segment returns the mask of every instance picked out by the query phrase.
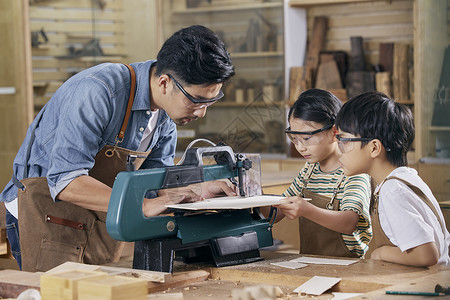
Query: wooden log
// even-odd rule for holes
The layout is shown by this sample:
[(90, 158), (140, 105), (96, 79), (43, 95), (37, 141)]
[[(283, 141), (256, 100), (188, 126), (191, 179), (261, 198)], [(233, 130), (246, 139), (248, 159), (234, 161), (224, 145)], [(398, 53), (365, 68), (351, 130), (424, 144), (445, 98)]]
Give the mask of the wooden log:
[(394, 43), (393, 70), (392, 78), (393, 88), (393, 97), (397, 100), (404, 101), (409, 99), (409, 75), (408, 71), (409, 51), (409, 45), (404, 43)]
[(393, 68), (393, 54), (394, 44), (392, 43), (380, 43), (379, 50), (379, 64), (381, 67), (381, 71), (386, 72), (391, 72), (392, 74)]
[(351, 38), (350, 36), (351, 47), (351, 51), (349, 61), (349, 71), (362, 71), (366, 70), (366, 66), (364, 54), (363, 43), (363, 38), (359, 36), (352, 36)]
[(379, 72), (377, 73), (376, 74), (376, 81), (375, 79), (376, 85), (376, 90), (385, 94), (389, 97), (392, 97), (392, 89), (391, 72)]

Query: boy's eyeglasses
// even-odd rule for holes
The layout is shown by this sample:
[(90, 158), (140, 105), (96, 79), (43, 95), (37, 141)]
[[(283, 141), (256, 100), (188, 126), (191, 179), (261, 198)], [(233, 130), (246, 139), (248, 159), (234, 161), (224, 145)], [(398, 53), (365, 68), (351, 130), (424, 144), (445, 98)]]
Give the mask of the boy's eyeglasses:
[(313, 131), (306, 132), (300, 131), (291, 131), (289, 126), (285, 131), (285, 132), (293, 144), (297, 145), (299, 143), (303, 144), (305, 146), (317, 145), (320, 144), (323, 139), (323, 135), (318, 135), (318, 133), (322, 132), (331, 128), (332, 128), (333, 124), (329, 124), (317, 130)]
[(220, 90), (218, 95), (215, 97), (211, 99), (198, 99), (193, 96), (186, 91), (183, 87), (172, 75), (169, 74), (165, 74), (174, 81), (175, 84), (178, 88), (184, 95), (184, 96), (194, 104), (194, 106), (199, 106), (204, 107), (209, 106), (213, 104), (222, 98), (223, 98), (224, 94), (222, 90)]
[(338, 147), (341, 153), (345, 153), (348, 152), (352, 151), (354, 146), (353, 142), (361, 142), (365, 141), (367, 142), (372, 140), (375, 138), (346, 138), (340, 137), (342, 136), (338, 134), (337, 133), (336, 138), (338, 141)]

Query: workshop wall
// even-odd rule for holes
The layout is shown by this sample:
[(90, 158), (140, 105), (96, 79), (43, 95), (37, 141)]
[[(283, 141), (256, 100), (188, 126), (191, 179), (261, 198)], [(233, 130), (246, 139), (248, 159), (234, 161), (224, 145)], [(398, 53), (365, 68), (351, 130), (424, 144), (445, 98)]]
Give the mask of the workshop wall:
[(124, 17), (123, 0), (68, 0), (64, 1), (32, 1), (29, 8), (30, 20), (30, 29), (32, 33), (32, 69), (34, 96), (34, 103), (36, 113), (46, 103), (61, 84), (75, 73), (90, 66), (103, 62), (122, 62), (125, 56), (124, 37)]

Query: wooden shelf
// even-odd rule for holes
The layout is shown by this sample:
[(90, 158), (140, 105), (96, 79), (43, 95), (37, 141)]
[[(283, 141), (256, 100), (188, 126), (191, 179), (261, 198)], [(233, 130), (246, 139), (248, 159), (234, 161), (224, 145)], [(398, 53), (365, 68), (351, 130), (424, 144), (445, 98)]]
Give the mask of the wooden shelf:
[(230, 53), (232, 59), (243, 58), (256, 58), (273, 57), (282, 56), (283, 54), (283, 52), (278, 52), (273, 51), (269, 52), (246, 52), (234, 53)]
[(120, 62), (122, 61), (124, 56), (82, 56), (84, 57), (75, 58), (78, 60), (84, 62)]
[(273, 3), (262, 3), (234, 5), (220, 6), (213, 6), (193, 8), (187, 8), (182, 10), (178, 9), (173, 11), (173, 14), (181, 14), (200, 13), (204, 13), (223, 12), (249, 10), (258, 9), (273, 8), (282, 7), (282, 2), (277, 2)]
[(230, 102), (220, 102), (213, 105), (208, 108), (215, 107), (222, 107), (220, 108), (227, 107), (244, 107), (251, 106), (256, 107), (275, 106), (284, 106), (287, 104), (283, 101), (266, 103), (264, 102), (249, 102), (239, 103), (228, 101)]
[(429, 129), (431, 131), (450, 131), (450, 126), (430, 126)]
[(412, 100), (396, 100), (394, 101), (405, 105), (414, 105), (414, 101)]
[[(294, 7), (301, 7), (317, 5), (342, 4), (348, 3), (369, 2), (373, 2), (374, 0), (291, 0), (289, 2), (289, 6)], [(380, 0), (376, 0), (374, 1), (382, 1)]]

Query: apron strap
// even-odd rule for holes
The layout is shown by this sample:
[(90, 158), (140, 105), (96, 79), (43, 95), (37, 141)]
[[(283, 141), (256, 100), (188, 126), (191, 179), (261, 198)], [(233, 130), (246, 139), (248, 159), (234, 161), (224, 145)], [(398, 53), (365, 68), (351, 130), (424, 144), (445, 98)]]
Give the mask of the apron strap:
[[(402, 182), (408, 186), (421, 200), (425, 202), (426, 205), (430, 208), (437, 219), (441, 227), (441, 229), (445, 237), (445, 232), (446, 230), (444, 225), (435, 207), (431, 201), (420, 188), (401, 178), (395, 176), (391, 176), (386, 178), (385, 178), (381, 184), (384, 184), (386, 180), (394, 179), (398, 180)], [(381, 188), (381, 185), (377, 193), (375, 193), (375, 197), (378, 201), (378, 195)], [(378, 204), (377, 207), (378, 209)]]
[[(134, 70), (129, 64), (124, 64), (129, 70), (131, 77), (131, 82), (130, 93), (124, 120), (119, 133), (115, 139), (116, 142), (113, 150), (109, 150), (104, 154), (109, 157), (113, 156), (118, 143), (122, 143), (126, 129), (131, 112), (131, 110), (134, 100), (136, 84), (136, 75)], [(35, 131), (41, 119), (47, 105), (46, 103), (35, 119), (37, 119), (35, 126), (32, 130), (29, 143), (27, 149), (24, 167), (23, 175), (22, 179), (28, 178), (28, 163), (31, 153), (31, 149), (35, 139)], [(25, 186), (19, 181), (17, 177), (13, 173), (12, 178), (13, 183), (18, 189), (24, 190)]]
[(123, 141), (128, 122), (129, 118), (131, 114), (131, 111), (134, 100), (136, 83), (136, 75), (134, 70), (130, 65), (126, 64), (124, 64), (129, 70), (131, 78), (131, 84), (129, 97), (126, 111), (124, 119), (120, 130), (118, 135), (115, 138), (115, 143), (113, 149), (110, 149), (105, 152), (106, 157), (111, 157), (114, 155), (117, 145)]
[(333, 195), (330, 201), (327, 205), (327, 209), (332, 210), (333, 208), (333, 204), (339, 190), (339, 188), (344, 179), (345, 175), (343, 172), (338, 179), (334, 187)]
[(303, 185), (300, 191), (300, 193), (303, 197), (304, 195), (304, 190), (306, 189), (315, 167), (316, 167), (317, 163), (315, 163), (311, 166), (313, 167), (308, 168), (305, 175), (303, 179)]

